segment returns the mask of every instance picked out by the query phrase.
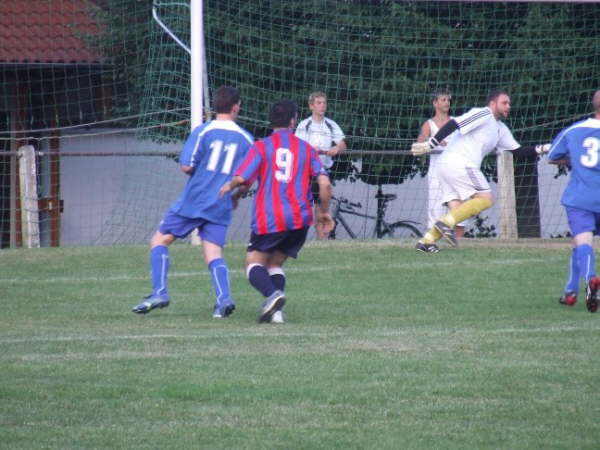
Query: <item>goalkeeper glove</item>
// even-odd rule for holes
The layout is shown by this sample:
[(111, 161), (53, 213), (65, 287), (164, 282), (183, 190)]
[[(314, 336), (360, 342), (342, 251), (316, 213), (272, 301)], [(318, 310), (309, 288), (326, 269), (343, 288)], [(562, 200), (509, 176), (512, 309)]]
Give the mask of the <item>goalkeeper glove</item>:
[(415, 156), (420, 156), (432, 152), (433, 148), (439, 145), (439, 143), (434, 137), (430, 137), (427, 142), (416, 142), (412, 144), (411, 149), (411, 153)]
[(535, 150), (538, 155), (540, 155), (548, 153), (551, 147), (551, 144), (541, 144), (535, 146)]

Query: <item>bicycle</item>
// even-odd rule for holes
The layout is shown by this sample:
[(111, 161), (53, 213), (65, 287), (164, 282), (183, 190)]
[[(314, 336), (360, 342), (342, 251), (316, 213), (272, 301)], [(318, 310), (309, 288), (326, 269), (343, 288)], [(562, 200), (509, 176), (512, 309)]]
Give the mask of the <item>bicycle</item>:
[(330, 234), (330, 239), (336, 239), (336, 231), (339, 223), (352, 239), (356, 239), (357, 235), (351, 228), (342, 214), (347, 214), (375, 220), (375, 225), (371, 237), (374, 238), (394, 237), (396, 230), (401, 229), (407, 230), (412, 238), (419, 238), (423, 236), (418, 228), (419, 222), (408, 220), (401, 220), (391, 223), (385, 221), (385, 215), (387, 208), (389, 202), (397, 198), (396, 194), (383, 194), (380, 189), (375, 197), (377, 200), (377, 215), (372, 215), (356, 210), (362, 208), (361, 202), (353, 202), (343, 197), (333, 197), (332, 199), (334, 204), (332, 212), (332, 217), (335, 223), (334, 228)]

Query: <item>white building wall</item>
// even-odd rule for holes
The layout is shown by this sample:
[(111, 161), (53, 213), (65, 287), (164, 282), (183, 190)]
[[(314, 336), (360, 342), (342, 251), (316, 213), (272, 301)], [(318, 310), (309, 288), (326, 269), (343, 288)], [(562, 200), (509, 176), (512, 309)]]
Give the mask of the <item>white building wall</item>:
[[(61, 216), (61, 245), (89, 245), (143, 243), (148, 241), (168, 207), (178, 197), (188, 177), (180, 171), (178, 163), (163, 156), (125, 157), (121, 156), (101, 157), (65, 157), (61, 158), (61, 197), (64, 202), (64, 211)], [(182, 144), (157, 144), (153, 142), (137, 140), (131, 133), (97, 134), (100, 130), (94, 130), (94, 136), (84, 132), (61, 140), (61, 151), (90, 153), (105, 152), (179, 152)], [(553, 178), (557, 169), (543, 159), (538, 163), (539, 177), (541, 226), (542, 237), (564, 235), (568, 229), (563, 209), (558, 201), (568, 177)], [(386, 221), (411, 220), (419, 223), (418, 228), (426, 231), (427, 183), (426, 178), (416, 177), (398, 185), (383, 185), (383, 193), (397, 195), (397, 199), (389, 204)], [(336, 181), (333, 195), (361, 203), (363, 213), (375, 217), (377, 205), (377, 187), (358, 182)], [(252, 198), (241, 201), (230, 227), (229, 240), (244, 241), (249, 237)], [(355, 233), (361, 237), (371, 237), (376, 220), (347, 215), (346, 219)], [(487, 218), (486, 225), (497, 225), (497, 205), (481, 215)], [(337, 238), (344, 238), (348, 235), (340, 229)], [(312, 228), (308, 239), (315, 238)], [(496, 193), (496, 185), (492, 182), (492, 188)]]

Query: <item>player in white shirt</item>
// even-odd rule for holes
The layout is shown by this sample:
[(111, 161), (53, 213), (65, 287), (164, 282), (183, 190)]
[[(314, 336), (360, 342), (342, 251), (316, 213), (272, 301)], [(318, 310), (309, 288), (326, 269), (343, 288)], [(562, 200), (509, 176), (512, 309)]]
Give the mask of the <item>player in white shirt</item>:
[[(441, 195), (442, 193), (440, 183), (435, 172), (438, 161), (442, 153), (454, 135), (454, 133), (447, 137), (437, 146), (433, 148), (429, 158), (429, 166), (427, 176), (428, 185), (427, 226), (428, 229), (433, 227), (438, 218), (447, 212), (447, 208), (442, 202)], [(416, 142), (424, 142), (437, 133), (449, 120), (454, 119), (449, 115), (452, 97), (449, 91), (445, 90), (439, 90), (434, 92), (432, 102), (434, 110), (434, 116), (423, 123), (418, 137)], [(417, 250), (433, 253), (439, 252), (437, 245), (433, 244), (430, 246), (417, 248)], [(464, 235), (464, 223), (460, 223), (456, 228), (456, 235), (458, 239)]]
[(437, 220), (434, 225), (417, 244), (417, 249), (425, 251), (438, 240), (443, 237), (453, 246), (458, 246), (454, 230), (457, 224), (476, 215), (492, 206), (493, 200), (490, 186), (480, 169), (483, 158), (491, 152), (511, 151), (523, 155), (539, 155), (548, 151), (550, 145), (540, 145), (529, 147), (521, 147), (508, 128), (501, 120), (507, 118), (511, 107), (510, 97), (505, 90), (494, 90), (488, 95), (486, 108), (473, 108), (466, 113), (449, 121), (432, 137), (427, 142), (413, 143), (411, 151), (414, 155), (427, 154), (450, 134), (458, 130), (457, 134), (448, 145), (440, 157), (436, 169), (436, 173), (442, 189), (442, 202), (448, 206), (449, 212)]
[[(338, 124), (331, 119), (325, 116), (327, 108), (327, 98), (325, 92), (317, 91), (310, 94), (308, 104), (312, 113), (310, 117), (300, 122), (296, 128), (295, 135), (311, 144), (318, 152), (323, 167), (328, 171), (333, 166), (334, 162), (333, 158), (342, 152), (347, 148), (345, 141), (345, 136)], [(318, 239), (324, 239), (327, 237), (322, 229), (321, 224), (317, 223), (315, 227)], [(312, 191), (315, 206), (319, 202), (318, 193), (318, 185), (313, 182)]]

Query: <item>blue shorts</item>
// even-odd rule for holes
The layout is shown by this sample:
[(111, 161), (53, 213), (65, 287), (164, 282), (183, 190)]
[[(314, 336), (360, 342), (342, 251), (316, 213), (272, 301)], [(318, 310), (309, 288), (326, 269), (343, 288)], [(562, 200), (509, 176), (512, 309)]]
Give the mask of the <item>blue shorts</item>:
[(253, 232), (251, 233), (250, 242), (247, 248), (247, 252), (256, 251), (267, 253), (271, 253), (275, 251), (279, 251), (284, 254), (293, 258), (297, 258), (298, 253), (305, 243), (308, 231), (308, 226), (300, 229), (258, 235)]
[(196, 228), (201, 239), (215, 244), (223, 248), (226, 240), (227, 229), (227, 225), (217, 224), (213, 223), (201, 218), (190, 218), (181, 216), (170, 211), (168, 211), (165, 215), (159, 226), (159, 231), (163, 234), (171, 234), (178, 238), (184, 238)]
[(572, 237), (584, 232), (591, 232), (595, 235), (600, 235), (600, 213), (596, 213), (591, 211), (566, 206), (565, 208)]

